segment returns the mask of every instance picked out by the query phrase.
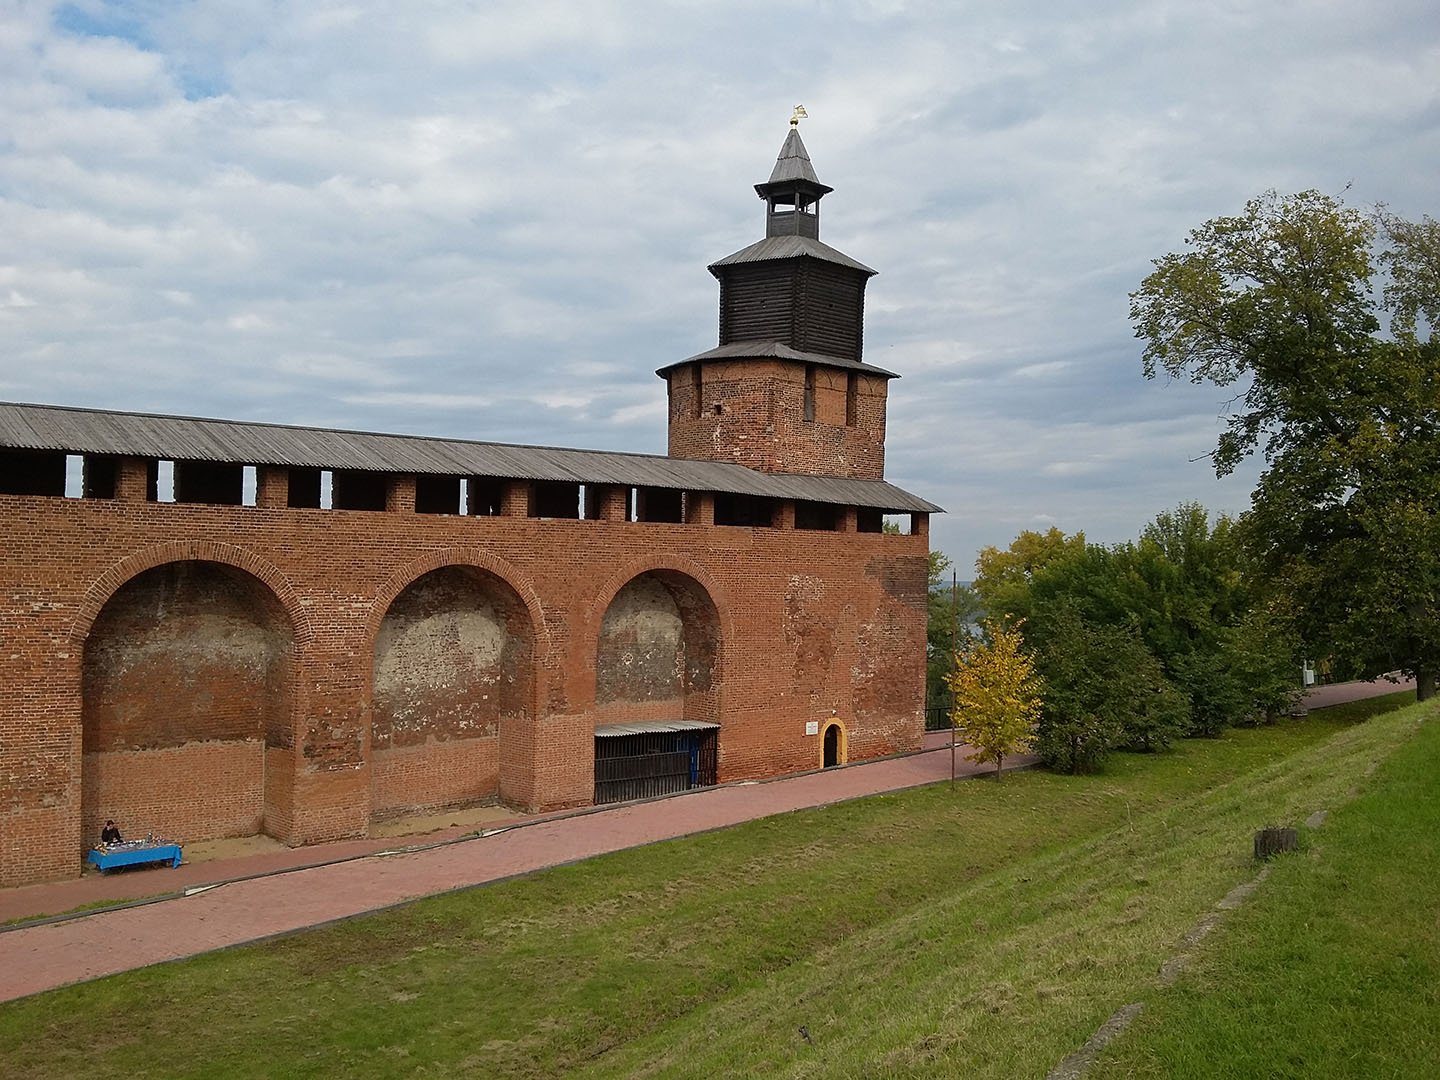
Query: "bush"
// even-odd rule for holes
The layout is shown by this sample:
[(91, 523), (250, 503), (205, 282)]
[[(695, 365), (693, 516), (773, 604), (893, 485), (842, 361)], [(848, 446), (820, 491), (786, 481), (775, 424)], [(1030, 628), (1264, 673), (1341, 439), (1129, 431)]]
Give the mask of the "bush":
[(1188, 696), (1190, 707), (1189, 734), (1206, 737), (1217, 737), (1225, 728), (1242, 720), (1248, 712), (1248, 697), (1229, 658), (1215, 651), (1198, 651), (1174, 658), (1172, 665), (1175, 683)]
[(1257, 608), (1250, 611), (1228, 633), (1224, 642), (1232, 669), (1241, 686), (1245, 688), (1245, 702), (1236, 723), (1255, 723), (1270, 722), (1295, 708), (1303, 695), (1299, 683), (1300, 647), (1293, 631), (1284, 620), (1266, 610)]
[(1158, 661), (1147, 651), (1144, 656), (1131, 658), (1136, 670), (1136, 677), (1145, 680), (1131, 687), (1122, 722), (1125, 746), (1129, 749), (1145, 752), (1157, 752), (1167, 749), (1174, 739), (1185, 735), (1192, 729), (1192, 701), (1166, 678)]
[(1123, 742), (1124, 730), (1106, 649), (1115, 632), (1111, 628), (1089, 625), (1068, 608), (1051, 619), (1046, 642), (1037, 655), (1037, 665), (1048, 688), (1035, 740), (1035, 752), (1049, 768), (1072, 773), (1088, 772), (1099, 768), (1107, 754)]
[(1166, 678), (1160, 665), (1134, 631), (1085, 621), (1072, 607), (1057, 609), (1048, 626), (1046, 639), (1036, 661), (1048, 689), (1036, 739), (1035, 750), (1049, 768), (1075, 773), (1098, 770), (1107, 755), (1119, 746), (1152, 751), (1165, 749), (1174, 738), (1184, 734), (1189, 721), (1189, 702)]

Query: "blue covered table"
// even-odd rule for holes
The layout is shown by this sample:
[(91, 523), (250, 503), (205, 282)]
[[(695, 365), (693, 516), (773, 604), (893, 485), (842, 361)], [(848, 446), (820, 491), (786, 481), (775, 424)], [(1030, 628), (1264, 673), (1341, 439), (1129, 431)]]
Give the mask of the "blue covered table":
[(169, 863), (171, 867), (178, 867), (182, 861), (182, 851), (179, 844), (128, 844), (103, 846), (89, 851), (87, 861), (104, 873), (120, 867), (154, 863)]

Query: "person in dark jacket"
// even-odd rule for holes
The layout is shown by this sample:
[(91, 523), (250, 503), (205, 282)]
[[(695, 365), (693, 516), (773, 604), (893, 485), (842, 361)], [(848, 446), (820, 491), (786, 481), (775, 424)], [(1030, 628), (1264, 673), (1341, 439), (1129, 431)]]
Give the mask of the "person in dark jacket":
[(113, 820), (107, 820), (101, 834), (101, 843), (105, 845), (121, 843), (122, 839), (120, 831)]

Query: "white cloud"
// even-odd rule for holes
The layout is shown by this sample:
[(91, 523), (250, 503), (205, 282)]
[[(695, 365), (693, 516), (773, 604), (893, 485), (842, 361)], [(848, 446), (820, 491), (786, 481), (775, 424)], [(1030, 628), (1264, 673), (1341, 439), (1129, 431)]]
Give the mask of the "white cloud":
[(0, 387), (17, 399), (645, 451), (664, 450), (665, 399), (654, 369), (714, 344), (716, 288), (703, 266), (760, 236), (760, 206), (749, 186), (767, 176), (793, 103), (806, 103), (805, 137), (829, 196), (823, 237), (881, 272), (868, 286), (867, 360), (893, 371), (888, 476), (950, 508), (931, 533), (962, 567), (975, 549), (1046, 519), (1106, 540), (1131, 536), (1154, 512), (1191, 497), (1227, 510), (1243, 507), (1251, 475), (1216, 483), (1201, 457), (1214, 444), (1223, 392), (1142, 382), (1125, 300), (1156, 256), (1179, 246), (1187, 229), (1266, 188), (1352, 187), (1350, 199), (1433, 215), (1440, 29), (1425, 3), (1188, 4), (1115, 0), (1035, 13), (1009, 3), (849, 2), (820, 19), (808, 5), (559, 3), (551, 5), (241, 0), (118, 7), (87, 2), (0, 7)]
[(80, 93), (120, 103), (147, 101), (170, 92), (172, 86), (164, 71), (162, 58), (153, 53), (146, 52), (129, 43), (111, 38), (52, 38), (44, 51), (42, 68), (54, 81)]

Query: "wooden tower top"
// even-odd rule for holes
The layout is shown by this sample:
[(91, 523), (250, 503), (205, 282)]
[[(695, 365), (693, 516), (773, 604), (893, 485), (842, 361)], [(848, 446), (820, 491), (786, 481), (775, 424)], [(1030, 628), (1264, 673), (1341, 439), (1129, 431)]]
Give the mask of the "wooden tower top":
[[(766, 226), (764, 238), (711, 264), (708, 268), (721, 285), (718, 353), (733, 356), (742, 348), (764, 356), (803, 354), (794, 358), (821, 365), (863, 369), (890, 378), (894, 374), (862, 364), (864, 285), (876, 271), (819, 240), (819, 203), (833, 189), (820, 181), (793, 119), (769, 179), (754, 188), (766, 205)], [(680, 363), (706, 359), (707, 353)]]
[(864, 291), (874, 270), (819, 240), (819, 203), (832, 189), (820, 181), (796, 126), (798, 109), (768, 180), (754, 188), (767, 207), (764, 238), (708, 266), (720, 286), (719, 341), (716, 347), (658, 370), (669, 387), (670, 452), (671, 456), (732, 461), (763, 471), (882, 480), (887, 383), (895, 374), (863, 362)]

